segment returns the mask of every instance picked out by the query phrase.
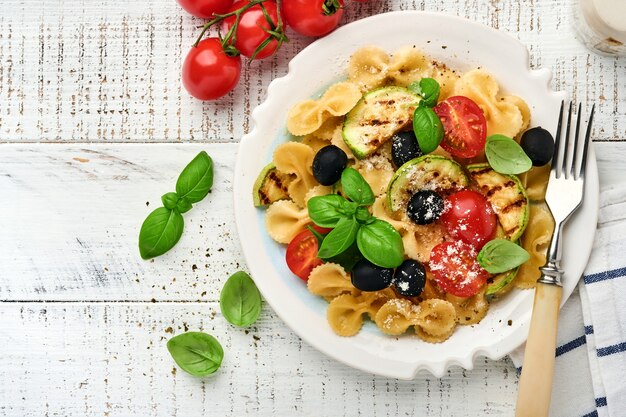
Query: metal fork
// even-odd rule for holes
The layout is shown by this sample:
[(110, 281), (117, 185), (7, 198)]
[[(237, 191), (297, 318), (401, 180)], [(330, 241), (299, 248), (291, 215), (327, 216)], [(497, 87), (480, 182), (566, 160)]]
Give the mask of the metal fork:
[(555, 140), (555, 145), (551, 171), (546, 194), (546, 201), (555, 221), (555, 228), (547, 254), (547, 264), (541, 268), (542, 274), (537, 283), (532, 316), (525, 352), (524, 362), (520, 379), (516, 411), (516, 417), (537, 417), (548, 416), (551, 396), (556, 344), (557, 326), (562, 290), (561, 282), (562, 270), (560, 265), (562, 248), (561, 247), (562, 227), (582, 204), (585, 180), (585, 172), (595, 105), (592, 107), (583, 142), (579, 140), (580, 134), (582, 110), (579, 104), (576, 116), (576, 127), (572, 130), (572, 103), (569, 104), (566, 129), (563, 135), (563, 122), (564, 104), (562, 101), (560, 111)]

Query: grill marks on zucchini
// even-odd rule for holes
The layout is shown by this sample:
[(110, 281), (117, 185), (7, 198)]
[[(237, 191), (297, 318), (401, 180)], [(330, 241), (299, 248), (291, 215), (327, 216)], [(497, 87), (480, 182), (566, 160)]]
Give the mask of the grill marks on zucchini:
[(290, 198), (288, 191), (288, 187), (293, 178), (290, 174), (286, 174), (277, 170), (274, 165), (275, 164), (270, 163), (263, 169), (256, 180), (253, 192), (253, 200), (255, 206), (266, 206), (271, 204), (276, 201)]
[(505, 237), (510, 240), (516, 240), (521, 236), (525, 229), (528, 222), (529, 208), (528, 198), (525, 191), (518, 178), (515, 176), (497, 173), (487, 164), (475, 164), (467, 167), (472, 178), (483, 194), (491, 204), (504, 231)]

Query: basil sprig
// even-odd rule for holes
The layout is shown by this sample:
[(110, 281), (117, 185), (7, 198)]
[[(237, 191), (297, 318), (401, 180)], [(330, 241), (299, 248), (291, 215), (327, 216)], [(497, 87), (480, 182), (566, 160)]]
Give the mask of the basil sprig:
[(411, 92), (421, 97), (420, 106), (433, 107), (437, 104), (440, 92), (440, 85), (435, 79), (431, 78), (423, 78), (418, 82), (414, 82), (409, 85), (408, 88)]
[(164, 207), (157, 208), (147, 216), (141, 227), (138, 242), (140, 254), (143, 259), (149, 259), (164, 254), (177, 244), (182, 234), (184, 226), (184, 221), (181, 214), (190, 210), (193, 204), (199, 202), (209, 193), (213, 183), (213, 163), (211, 157), (203, 150), (186, 166), (179, 176), (176, 185), (176, 192), (165, 193), (161, 198)]
[(519, 245), (511, 241), (504, 239), (494, 239), (487, 243), (481, 250), (477, 256), (477, 260), (484, 269), (493, 274), (505, 272), (521, 265), (530, 259), (529, 253)]
[(518, 143), (511, 138), (500, 134), (496, 134), (487, 137), (485, 149), (485, 154), (490, 165), (495, 171), (504, 174), (520, 174), (529, 170), (532, 166), (532, 162)]
[(221, 291), (220, 298), (220, 309), (225, 319), (232, 324), (241, 327), (246, 327), (256, 322), (261, 312), (261, 307), (262, 303), (261, 296), (254, 282), (246, 272), (238, 271), (229, 277)]
[(223, 359), (224, 353), (223, 349), (219, 342), (212, 336), (208, 334), (200, 332), (186, 332), (170, 339), (167, 343), (167, 347), (173, 359), (179, 367), (191, 375), (201, 377), (215, 373), (220, 367)]
[(317, 225), (323, 227), (333, 227), (332, 231), (324, 236), (314, 231), (314, 235), (318, 238), (319, 247), (318, 256), (325, 260), (339, 263), (349, 271), (360, 258), (359, 252), (371, 262), (381, 267), (390, 268), (399, 266), (403, 260), (404, 249), (400, 234), (387, 222), (372, 216), (367, 207), (374, 203), (375, 197), (369, 185), (357, 170), (347, 167), (343, 172), (341, 178), (342, 191), (349, 199), (334, 194), (314, 197), (308, 201), (307, 206), (310, 218)]

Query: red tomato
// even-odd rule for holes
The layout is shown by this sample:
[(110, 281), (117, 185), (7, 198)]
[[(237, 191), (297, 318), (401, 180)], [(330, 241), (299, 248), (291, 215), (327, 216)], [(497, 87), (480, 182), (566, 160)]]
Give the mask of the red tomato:
[(189, 13), (197, 17), (207, 19), (211, 17), (215, 14), (222, 14), (226, 12), (233, 2), (233, 0), (177, 0), (181, 7)]
[(461, 96), (455, 96), (446, 99), (435, 106), (434, 110), (440, 119), (444, 128), (444, 138), (440, 146), (454, 156), (461, 158), (472, 158), (482, 153), (484, 150), (486, 142), (486, 121), (483, 113), (479, 106), (469, 98)]
[[(234, 44), (235, 48), (243, 55), (247, 57), (252, 57), (256, 49), (265, 41), (272, 36), (264, 30), (271, 30), (275, 29), (278, 22), (277, 6), (275, 1), (269, 0), (263, 3), (263, 4), (272, 21), (274, 22), (274, 27), (271, 27), (264, 15), (260, 5), (256, 5), (245, 11), (241, 16), (236, 33), (236, 40)], [(259, 59), (265, 58), (273, 54), (276, 50), (278, 46), (278, 40), (272, 39), (254, 58)], [(222, 30), (224, 36), (237, 19), (234, 15), (225, 19), (223, 23)], [(247, 4), (248, 0), (241, 0), (236, 2), (230, 7), (229, 12), (239, 9)]]
[(241, 59), (239, 56), (233, 57), (226, 54), (223, 50), (219, 39), (215, 38), (206, 38), (199, 43), (197, 47), (192, 47), (187, 56), (183, 64), (182, 71), (182, 78), (183, 84), (189, 93), (196, 98), (203, 100), (211, 100), (216, 99), (230, 92), (237, 85), (241, 71)]
[[(343, 0), (283, 0), (283, 12), (287, 21), (288, 25), (300, 34), (307, 36), (313, 36), (317, 37), (325, 35), (336, 28), (343, 14)], [(330, 12), (325, 14), (324, 6)]]
[(431, 252), (430, 257), (429, 266), (436, 282), (440, 288), (446, 292), (459, 297), (469, 297), (475, 295), (486, 283), (489, 273), (481, 267), (476, 259), (477, 251), (472, 245), (459, 241), (454, 242), (444, 242), (434, 247)]
[(479, 250), (489, 241), (493, 238), (496, 232), (497, 224), (497, 218), (490, 203), (479, 192), (468, 190), (463, 190), (447, 197), (444, 203), (444, 210), (439, 220), (446, 226), (449, 233), (454, 237), (472, 245)]
[[(311, 231), (307, 229), (301, 232), (293, 238), (287, 247), (286, 254), (286, 262), (290, 270), (301, 279), (306, 282), (312, 270), (323, 263), (321, 259), (317, 257), (318, 251), (318, 241)], [(315, 230), (321, 233), (327, 233), (332, 229), (325, 229), (317, 226), (313, 226)]]

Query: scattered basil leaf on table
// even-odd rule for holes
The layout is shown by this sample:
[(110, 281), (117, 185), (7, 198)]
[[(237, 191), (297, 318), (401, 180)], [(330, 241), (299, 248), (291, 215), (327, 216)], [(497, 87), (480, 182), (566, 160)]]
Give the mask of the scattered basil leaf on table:
[(496, 134), (487, 137), (485, 148), (485, 154), (490, 165), (495, 171), (504, 174), (520, 174), (529, 170), (532, 166), (532, 161), (526, 154), (520, 145), (516, 141), (509, 137), (500, 134)]
[(254, 282), (247, 273), (240, 271), (233, 274), (226, 282), (220, 294), (220, 309), (225, 319), (232, 324), (241, 327), (246, 327), (254, 323), (258, 318), (261, 312), (261, 307), (262, 303), (261, 296)]
[(210, 191), (213, 181), (213, 164), (211, 159), (205, 151), (201, 151), (184, 169), (178, 178), (176, 185), (176, 192), (165, 193), (161, 198), (164, 207), (159, 208), (150, 213), (141, 226), (138, 245), (141, 257), (147, 259), (162, 255), (176, 245), (182, 235), (184, 224), (182, 214), (192, 209), (192, 204), (201, 201)]
[(530, 259), (529, 253), (519, 245), (511, 241), (504, 239), (495, 239), (488, 242), (481, 250), (477, 256), (478, 262), (484, 269), (493, 274), (508, 271), (521, 265)]
[(353, 168), (347, 168), (343, 170), (341, 177), (341, 182), (343, 193), (347, 195), (348, 198), (359, 205), (366, 205), (368, 206), (373, 204), (375, 200), (374, 194), (370, 186), (358, 171)]
[(184, 169), (181, 173), (176, 183), (176, 193), (182, 198), (187, 198), (191, 204), (196, 203), (204, 199), (211, 189), (213, 182), (213, 161), (205, 151), (201, 151)]
[(350, 247), (355, 240), (360, 226), (356, 219), (353, 217), (345, 217), (340, 220), (332, 231), (324, 239), (318, 251), (318, 256), (321, 258), (330, 258), (339, 255)]
[(223, 359), (224, 353), (223, 349), (219, 342), (212, 336), (208, 334), (200, 332), (188, 332), (175, 336), (167, 342), (167, 347), (172, 357), (178, 366), (186, 372), (194, 376), (202, 377), (215, 373), (220, 367)]
[(421, 151), (425, 154), (432, 152), (437, 148), (443, 139), (444, 131), (442, 124), (439, 118), (431, 108), (420, 106), (415, 109), (413, 121), (413, 129), (417, 139)]
[(372, 223), (361, 226), (357, 234), (357, 240), (358, 248), (366, 259), (378, 266), (386, 268), (394, 268), (402, 264), (404, 257), (404, 249), (402, 239), (399, 233), (394, 229), (392, 225), (383, 220), (376, 219)]
[(324, 227), (335, 227), (339, 220), (344, 217), (343, 210), (346, 200), (341, 196), (333, 194), (322, 196), (318, 196), (310, 198), (307, 204), (309, 215), (312, 221), (319, 226)]
[(164, 254), (174, 246), (179, 240), (183, 232), (184, 222), (182, 215), (175, 209), (169, 209), (164, 207), (160, 207), (151, 212), (142, 224), (139, 236), (139, 246), (140, 254), (143, 259), (149, 259)]

